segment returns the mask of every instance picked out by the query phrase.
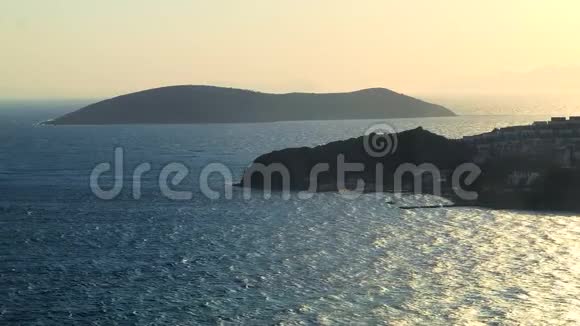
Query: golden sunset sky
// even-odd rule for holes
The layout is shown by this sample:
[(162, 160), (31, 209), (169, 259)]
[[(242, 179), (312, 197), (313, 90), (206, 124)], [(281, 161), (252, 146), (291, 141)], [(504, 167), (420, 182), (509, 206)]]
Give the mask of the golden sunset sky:
[(346, 91), (371, 87), (384, 87), (410, 94), (489, 92), (569, 92), (580, 88), (580, 0), (408, 0), (402, 1), (294, 0), (200, 1), (104, 0), (96, 1), (74, 0), (0, 0), (0, 98), (85, 98), (108, 97), (143, 89), (176, 84), (207, 84), (236, 87), (271, 92), (325, 92)]

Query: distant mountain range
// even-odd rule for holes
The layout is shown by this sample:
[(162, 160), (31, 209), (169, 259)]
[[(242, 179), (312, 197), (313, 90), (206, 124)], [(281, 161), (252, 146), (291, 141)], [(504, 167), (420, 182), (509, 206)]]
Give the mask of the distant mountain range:
[(183, 85), (158, 88), (127, 94), (95, 103), (44, 123), (57, 125), (76, 124), (169, 124), (192, 123), (228, 123), (309, 120), (339, 120), (455, 116), (453, 112), (439, 105), (429, 103), (382, 88), (374, 88), (345, 93), (328, 93), (324, 94), (304, 93), (271, 94), (239, 89), (208, 86)]

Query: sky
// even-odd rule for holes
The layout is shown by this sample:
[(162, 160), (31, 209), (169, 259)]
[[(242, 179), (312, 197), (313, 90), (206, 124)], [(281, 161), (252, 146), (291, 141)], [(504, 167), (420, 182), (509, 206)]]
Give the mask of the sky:
[(210, 84), (279, 93), (299, 91), (312, 92), (339, 92), (374, 87), (383, 87), (409, 94), (436, 94), (514, 92), (573, 92), (580, 87), (580, 18), (580, 0), (400, 0), (294, 0), (196, 1), (174, 0), (157, 1), (147, 0), (0, 0), (0, 99), (83, 98), (109, 97), (144, 89), (177, 84)]

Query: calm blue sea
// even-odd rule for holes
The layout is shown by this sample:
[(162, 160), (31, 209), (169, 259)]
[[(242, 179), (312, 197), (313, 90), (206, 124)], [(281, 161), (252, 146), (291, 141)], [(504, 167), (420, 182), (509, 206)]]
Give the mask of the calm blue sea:
[[(323, 121), (250, 124), (145, 126), (34, 126), (37, 122), (53, 116), (52, 110), (0, 110), (0, 324), (66, 325), (71, 323), (100, 325), (123, 324), (147, 325), (244, 324), (423, 324), (580, 324), (580, 217), (575, 215), (491, 210), (470, 208), (402, 210), (389, 203), (389, 195), (367, 194), (352, 201), (334, 193), (317, 194), (309, 200), (253, 197), (245, 201), (237, 188), (233, 199), (208, 199), (200, 192), (198, 177), (203, 166), (218, 162), (230, 167), (236, 182), (245, 167), (259, 154), (287, 147), (318, 145), (333, 140), (359, 136), (376, 121)], [(467, 116), (451, 118), (389, 120), (399, 130), (420, 126), (453, 138), (485, 131), (501, 126), (527, 123), (547, 116)], [(119, 197), (109, 201), (96, 198), (89, 188), (89, 174), (98, 163), (112, 162), (115, 147), (124, 148), (124, 187)], [(191, 172), (177, 188), (194, 192), (191, 200), (173, 201), (163, 197), (158, 186), (159, 169), (171, 162), (183, 163)], [(149, 162), (153, 170), (145, 174), (141, 199), (132, 198), (131, 172), (138, 164)], [(210, 187), (223, 190), (224, 180), (216, 174), (210, 180)]]

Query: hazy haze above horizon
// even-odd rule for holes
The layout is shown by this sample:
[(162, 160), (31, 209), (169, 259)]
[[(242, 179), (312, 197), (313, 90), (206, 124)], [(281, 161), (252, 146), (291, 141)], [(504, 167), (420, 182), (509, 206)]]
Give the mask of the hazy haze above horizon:
[(3, 46), (0, 56), (0, 99), (23, 98), (102, 98), (154, 87), (181, 84), (203, 84), (236, 87), (271, 92), (340, 92), (372, 87), (385, 87), (411, 95), (434, 94), (575, 93), (580, 87), (580, 44), (575, 41), (580, 33), (580, 2), (568, 0), (461, 1), (457, 0), (423, 1), (288, 1), (169, 1), (105, 0), (96, 2), (76, 1), (44, 1), (20, 0), (0, 3), (0, 36)]

